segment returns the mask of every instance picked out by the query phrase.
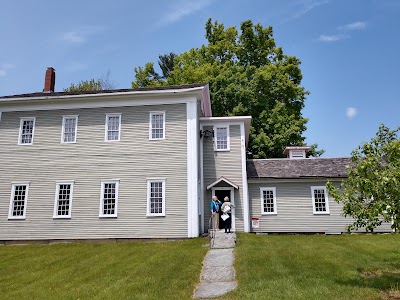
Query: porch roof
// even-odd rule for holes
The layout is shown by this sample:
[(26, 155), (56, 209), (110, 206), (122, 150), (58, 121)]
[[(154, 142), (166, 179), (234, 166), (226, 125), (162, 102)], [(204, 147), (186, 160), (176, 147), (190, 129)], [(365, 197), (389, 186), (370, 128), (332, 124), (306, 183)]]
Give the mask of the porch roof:
[(222, 176), (220, 178), (211, 183), (207, 186), (207, 190), (211, 189), (213, 187), (219, 183), (223, 181), (229, 185), (235, 188), (236, 189), (240, 189), (238, 188), (240, 187), (231, 181)]

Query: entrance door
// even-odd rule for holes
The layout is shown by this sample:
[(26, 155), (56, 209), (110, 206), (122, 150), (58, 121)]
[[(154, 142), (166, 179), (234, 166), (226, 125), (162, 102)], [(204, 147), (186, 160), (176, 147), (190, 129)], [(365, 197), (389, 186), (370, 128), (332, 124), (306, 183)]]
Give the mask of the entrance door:
[[(218, 198), (223, 204), (224, 200), (223, 200), (226, 196), (230, 198), (230, 202), (234, 204), (234, 188), (232, 187), (214, 187), (216, 188), (212, 188), (212, 194), (218, 197)], [(221, 218), (222, 214), (221, 212), (219, 215), (219, 229), (224, 229), (225, 223), (225, 221)], [(235, 224), (234, 211), (232, 214), (232, 221), (231, 225), (233, 230), (235, 228)]]
[[(231, 198), (231, 191), (229, 190), (215, 190), (215, 194), (222, 203), (224, 202), (224, 198), (227, 196), (230, 200)], [(225, 221), (221, 218), (222, 214), (221, 210), (219, 216), (219, 229), (224, 229), (225, 227)]]

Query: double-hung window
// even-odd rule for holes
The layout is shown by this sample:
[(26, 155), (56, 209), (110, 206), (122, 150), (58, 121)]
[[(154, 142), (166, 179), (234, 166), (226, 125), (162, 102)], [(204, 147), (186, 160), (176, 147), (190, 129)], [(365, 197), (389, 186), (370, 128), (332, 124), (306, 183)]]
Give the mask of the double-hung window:
[(105, 141), (120, 141), (121, 127), (121, 114), (108, 114), (106, 115), (105, 134)]
[(25, 219), (27, 203), (29, 187), (29, 183), (13, 183), (12, 186), (10, 201), (9, 212), (8, 219)]
[(102, 217), (117, 217), (118, 203), (119, 180), (106, 180), (101, 182), (101, 192), (100, 207), (99, 216)]
[(64, 181), (62, 182), (56, 182), (55, 202), (54, 207), (54, 211), (53, 218), (71, 218), (71, 211), (72, 203), (73, 189), (74, 181)]
[(270, 187), (266, 188), (260, 188), (261, 206), (261, 211), (263, 215), (266, 215), (277, 214), (276, 195), (276, 188), (274, 187)]
[(31, 117), (27, 118), (21, 118), (20, 121), (20, 126), (18, 144), (21, 145), (32, 145), (33, 143), (34, 134), (35, 122), (36, 118), (34, 117)]
[(329, 204), (328, 200), (327, 191), (325, 187), (323, 186), (312, 186), (311, 189), (312, 194), (313, 212), (315, 214), (330, 214), (329, 209)]
[(165, 112), (150, 112), (149, 137), (150, 140), (158, 140), (165, 139)]
[(61, 143), (76, 143), (77, 135), (78, 116), (74, 115), (75, 116), (63, 116), (62, 129), (61, 139)]
[(148, 179), (147, 182), (147, 216), (165, 216), (165, 179), (163, 178), (159, 179), (155, 178), (156, 179)]
[(229, 126), (220, 126), (216, 125), (214, 128), (215, 140), (215, 151), (228, 151), (230, 150), (229, 137)]

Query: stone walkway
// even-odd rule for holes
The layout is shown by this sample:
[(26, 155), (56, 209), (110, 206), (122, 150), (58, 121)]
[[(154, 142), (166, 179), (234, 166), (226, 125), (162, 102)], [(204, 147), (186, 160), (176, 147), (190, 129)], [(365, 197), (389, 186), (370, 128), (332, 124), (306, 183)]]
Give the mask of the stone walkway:
[(233, 266), (234, 258), (234, 249), (236, 242), (236, 233), (231, 233), (225, 234), (223, 230), (221, 231), (217, 231), (211, 248), (206, 255), (204, 260), (200, 278), (200, 283), (196, 288), (194, 292), (194, 299), (209, 299), (223, 295), (237, 288), (237, 283), (235, 280), (235, 271)]

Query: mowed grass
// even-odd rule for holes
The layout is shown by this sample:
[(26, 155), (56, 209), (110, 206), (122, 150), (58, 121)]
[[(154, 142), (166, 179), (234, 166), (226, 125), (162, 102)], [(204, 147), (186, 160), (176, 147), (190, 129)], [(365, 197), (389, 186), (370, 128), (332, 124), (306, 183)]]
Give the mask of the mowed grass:
[(0, 246), (0, 299), (170, 299), (191, 299), (195, 287), (198, 283), (203, 259), (208, 249), (205, 245), (209, 239), (199, 238), (190, 240), (166, 242), (73, 243), (69, 244)]
[(400, 235), (346, 235), (336, 236), (314, 235), (268, 235), (238, 234), (235, 266), (239, 289), (220, 299), (386, 299), (400, 299)]
[[(208, 248), (204, 247), (208, 239), (199, 238), (183, 241), (161, 242), (82, 243), (39, 245), (0, 246), (0, 299), (175, 299), (191, 299), (195, 287), (199, 280), (201, 265)], [(313, 235), (257, 235), (240, 233), (235, 251), (236, 257), (235, 266), (239, 289), (219, 299), (400, 299), (400, 235), (349, 235), (335, 236)]]

